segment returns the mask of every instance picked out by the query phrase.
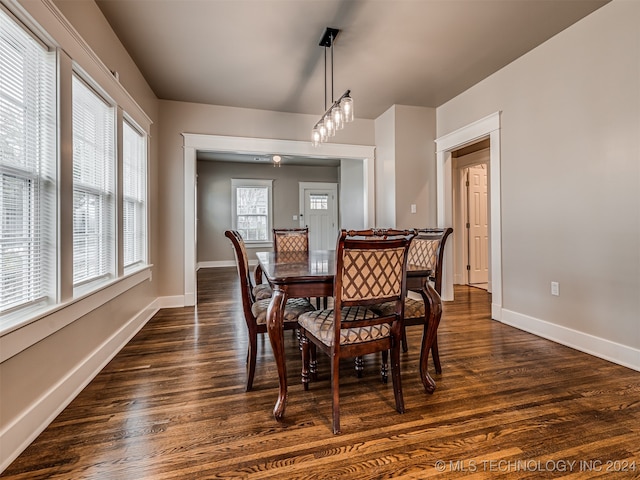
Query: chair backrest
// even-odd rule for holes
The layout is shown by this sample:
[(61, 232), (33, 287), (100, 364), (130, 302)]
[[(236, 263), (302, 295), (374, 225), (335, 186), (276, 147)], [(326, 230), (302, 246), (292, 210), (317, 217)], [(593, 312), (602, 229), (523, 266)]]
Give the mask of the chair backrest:
[(277, 252), (304, 251), (302, 252), (308, 251), (309, 247), (309, 239), (308, 235), (309, 231), (308, 227), (302, 228), (273, 228), (274, 251)]
[(447, 228), (436, 228), (418, 229), (417, 234), (413, 240), (409, 249), (408, 258), (408, 264), (423, 267), (432, 270), (431, 278), (434, 283), (434, 288), (441, 295), (442, 275), (442, 269), (445, 243), (449, 235), (454, 231), (449, 227)]
[(224, 235), (229, 238), (233, 247), (240, 281), (242, 301), (246, 319), (254, 318), (250, 308), (255, 301), (252, 291), (252, 286), (247, 255), (243, 239), (239, 232), (235, 230), (227, 230)]
[(408, 230), (342, 230), (338, 238), (336, 252), (336, 274), (334, 286), (335, 310), (339, 312), (342, 306), (370, 305), (391, 301), (397, 301), (399, 309), (406, 292), (406, 277), (407, 255), (409, 244), (416, 233)]

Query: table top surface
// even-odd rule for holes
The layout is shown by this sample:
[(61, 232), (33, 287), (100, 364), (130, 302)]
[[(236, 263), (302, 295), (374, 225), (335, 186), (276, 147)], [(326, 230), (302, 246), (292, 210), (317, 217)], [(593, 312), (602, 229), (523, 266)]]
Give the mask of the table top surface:
[[(270, 283), (285, 283), (314, 282), (332, 280), (335, 275), (335, 250), (311, 250), (307, 252), (282, 252), (278, 253), (265, 251), (256, 253), (259, 262), (264, 275)], [(421, 266), (407, 265), (407, 277), (424, 277), (431, 274), (431, 270)]]

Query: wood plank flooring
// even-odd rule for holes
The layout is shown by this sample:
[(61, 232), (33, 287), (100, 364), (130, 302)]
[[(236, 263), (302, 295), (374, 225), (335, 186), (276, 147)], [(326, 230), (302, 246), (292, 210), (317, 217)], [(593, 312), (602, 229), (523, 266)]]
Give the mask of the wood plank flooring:
[(433, 395), (425, 394), (418, 376), (418, 348), (422, 333), (421, 327), (409, 328), (409, 352), (402, 355), (403, 383), (406, 414), (395, 413), (392, 385), (380, 383), (378, 356), (366, 357), (364, 378), (358, 380), (350, 362), (341, 366), (341, 435), (331, 433), (331, 401), (327, 356), (319, 356), (319, 378), (305, 393), (299, 381), (300, 355), (292, 332), (285, 332), (288, 353), (289, 399), (284, 423), (275, 422), (271, 413), (277, 394), (277, 380), (268, 338), (259, 341), (258, 364), (253, 392), (244, 392), (246, 336), (235, 269), (223, 268), (199, 271), (199, 307), (161, 310), (0, 477), (7, 479), (193, 479), (216, 478), (275, 479), (307, 479), (460, 478), (640, 478), (640, 373), (511, 328), (489, 318), (490, 295), (484, 290), (457, 286), (455, 302), (445, 302), (439, 337), (443, 374), (432, 373), (438, 387)]

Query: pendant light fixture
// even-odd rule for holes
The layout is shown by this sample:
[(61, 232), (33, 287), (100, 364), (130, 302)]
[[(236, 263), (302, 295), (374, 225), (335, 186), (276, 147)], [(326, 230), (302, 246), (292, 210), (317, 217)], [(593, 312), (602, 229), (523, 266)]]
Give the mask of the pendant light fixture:
[[(344, 128), (344, 124), (354, 120), (353, 98), (350, 95), (350, 90), (346, 90), (337, 100), (334, 100), (333, 83), (334, 72), (333, 51), (333, 47), (336, 37), (341, 30), (327, 27), (319, 45), (324, 47), (325, 62), (324, 69), (324, 84), (325, 112), (313, 127), (311, 136), (313, 146), (317, 146), (325, 142), (331, 137), (335, 135), (336, 131)], [(328, 88), (327, 83), (327, 65), (329, 59), (330, 61), (331, 78), (330, 93), (331, 105), (327, 107)], [(330, 49), (330, 59), (327, 58), (327, 49)]]

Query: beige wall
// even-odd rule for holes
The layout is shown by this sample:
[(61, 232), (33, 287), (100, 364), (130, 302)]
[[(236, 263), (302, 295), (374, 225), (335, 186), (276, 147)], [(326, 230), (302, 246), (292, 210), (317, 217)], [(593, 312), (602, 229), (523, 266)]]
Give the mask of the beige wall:
[[(436, 227), (436, 197), (435, 118), (436, 112), (434, 108), (394, 105), (375, 120), (376, 152), (376, 222), (378, 227), (416, 228), (421, 227)], [(416, 213), (411, 213), (411, 204), (416, 204)]]
[[(436, 110), (438, 136), (444, 135), (497, 111), (501, 111), (501, 149), (503, 320), (528, 330), (543, 332), (554, 339), (640, 369), (640, 61), (640, 2), (615, 0)], [(560, 296), (550, 296), (550, 281), (560, 282)]]
[[(234, 255), (229, 241), (224, 235), (225, 230), (231, 229), (231, 178), (274, 179), (272, 188), (273, 206), (273, 227), (286, 228), (300, 227), (299, 221), (293, 221), (293, 215), (299, 215), (299, 182), (318, 182), (339, 183), (338, 167), (324, 167), (284, 165), (278, 169), (268, 164), (259, 165), (216, 161), (198, 161), (197, 166), (198, 183), (197, 188), (198, 229), (197, 236), (197, 263), (210, 262), (234, 261)], [(248, 249), (249, 260), (255, 260), (252, 249)], [(256, 250), (266, 250), (262, 247)]]

